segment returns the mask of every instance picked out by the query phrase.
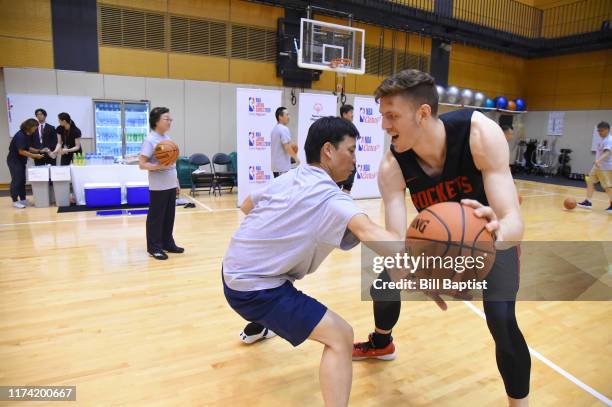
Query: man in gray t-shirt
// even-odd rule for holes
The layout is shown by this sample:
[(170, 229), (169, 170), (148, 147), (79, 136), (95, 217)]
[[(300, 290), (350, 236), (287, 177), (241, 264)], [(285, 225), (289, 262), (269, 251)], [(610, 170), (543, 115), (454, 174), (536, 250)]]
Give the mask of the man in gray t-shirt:
[[(242, 204), (241, 209), (247, 216), (232, 237), (224, 258), (222, 276), (225, 296), (230, 306), (245, 319), (251, 322), (242, 335), (243, 342), (251, 343), (255, 340), (269, 337), (272, 331), (296, 346), (309, 338), (325, 345), (320, 370), (321, 390), (326, 405), (347, 405), (352, 381), (351, 357), (353, 332), (349, 324), (338, 315), (313, 298), (297, 290), (293, 285), (294, 281), (314, 272), (334, 248), (348, 250), (362, 241), (378, 253), (380, 249), (367, 242), (400, 242), (403, 249), (403, 239), (375, 224), (359, 209), (350, 196), (339, 189), (335, 182), (348, 178), (354, 167), (357, 130), (353, 124), (340, 118), (325, 117), (318, 120), (310, 127), (305, 145), (307, 163), (273, 180), (269, 186), (253, 193)], [(246, 332), (257, 328), (259, 332)]]
[(293, 159), (298, 166), (300, 162), (295, 148), (294, 150), (294, 145), (291, 141), (291, 135), (287, 125), (289, 122), (289, 111), (284, 107), (278, 107), (275, 113), (277, 122), (271, 133), (271, 167), (275, 178), (291, 169), (291, 159)]
[(154, 153), (156, 145), (163, 140), (171, 140), (167, 134), (170, 128), (172, 121), (168, 108), (163, 107), (157, 107), (151, 110), (149, 117), (149, 122), (151, 130), (149, 134), (143, 142), (141, 149), (139, 163), (140, 168), (148, 171), (149, 187), (149, 195), (150, 199), (146, 225), (147, 245), (147, 251), (152, 257), (158, 260), (164, 260), (168, 259), (167, 253), (183, 253), (184, 249), (176, 245), (173, 236), (173, 228), (175, 215), (176, 195), (180, 192), (175, 164), (167, 166), (161, 165), (155, 157)]

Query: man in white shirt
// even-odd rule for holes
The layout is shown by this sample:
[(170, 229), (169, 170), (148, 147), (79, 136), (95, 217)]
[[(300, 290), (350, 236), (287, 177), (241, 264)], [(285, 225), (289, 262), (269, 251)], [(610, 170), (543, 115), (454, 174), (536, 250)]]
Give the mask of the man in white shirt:
[(590, 172), (588, 177), (585, 178), (587, 185), (586, 196), (585, 200), (577, 204), (580, 207), (586, 209), (592, 209), (592, 204), (591, 200), (594, 193), (594, 185), (599, 182), (609, 196), (610, 203), (606, 211), (608, 214), (612, 214), (612, 135), (610, 135), (610, 127), (609, 123), (601, 121), (597, 126), (597, 131), (601, 139), (597, 146), (595, 163)]
[[(264, 189), (251, 194), (240, 207), (247, 216), (233, 236), (223, 260), (222, 278), (225, 296), (230, 306), (245, 319), (266, 327), (296, 346), (308, 339), (322, 343), (324, 347), (319, 376), (325, 406), (347, 406), (352, 380), (351, 356), (353, 344), (353, 329), (346, 321), (315, 299), (297, 290), (293, 285), (294, 281), (314, 272), (334, 248), (349, 250), (361, 241), (376, 251), (389, 250), (385, 255), (404, 250), (404, 237), (397, 236), (372, 222), (356, 205), (350, 196), (339, 189), (335, 182), (348, 178), (354, 167), (357, 130), (351, 122), (335, 117), (325, 117), (318, 120), (310, 127), (304, 149), (307, 163), (274, 180)], [(390, 242), (384, 248), (367, 242)]]

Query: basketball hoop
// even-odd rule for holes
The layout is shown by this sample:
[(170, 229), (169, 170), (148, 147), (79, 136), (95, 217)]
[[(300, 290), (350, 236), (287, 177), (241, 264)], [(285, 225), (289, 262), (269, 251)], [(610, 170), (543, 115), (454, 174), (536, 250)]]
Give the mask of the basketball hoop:
[(331, 69), (335, 70), (337, 76), (340, 77), (345, 77), (347, 73), (347, 72), (343, 69), (351, 67), (352, 60), (347, 58), (336, 58), (332, 59), (329, 65)]
[(344, 91), (345, 83), (345, 78), (347, 74), (346, 68), (350, 68), (352, 62), (351, 59), (345, 58), (335, 58), (331, 60), (329, 65), (331, 69), (335, 71), (336, 75), (335, 82), (335, 91), (332, 93), (335, 95), (340, 94), (340, 102), (344, 105), (346, 98)]

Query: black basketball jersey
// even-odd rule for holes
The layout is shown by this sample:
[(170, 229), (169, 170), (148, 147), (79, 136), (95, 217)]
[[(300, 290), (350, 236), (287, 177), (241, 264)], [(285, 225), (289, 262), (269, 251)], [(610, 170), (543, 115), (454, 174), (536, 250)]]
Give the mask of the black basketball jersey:
[(439, 116), (444, 125), (446, 134), (446, 157), (442, 173), (437, 177), (431, 177), (424, 172), (417, 160), (416, 155), (412, 149), (398, 154), (391, 145), (391, 150), (401, 169), (415, 207), (419, 212), (433, 204), (450, 201), (458, 202), (462, 199), (474, 199), (485, 205), (488, 205), (481, 172), (475, 167), (469, 143), (470, 138), (471, 118), (475, 110), (467, 109), (462, 109), (443, 114)]

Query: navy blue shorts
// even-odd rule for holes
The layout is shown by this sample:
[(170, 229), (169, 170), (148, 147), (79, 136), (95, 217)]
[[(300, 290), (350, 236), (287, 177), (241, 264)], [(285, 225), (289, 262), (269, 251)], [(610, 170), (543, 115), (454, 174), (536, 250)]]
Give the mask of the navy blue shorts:
[(251, 291), (236, 291), (228, 287), (222, 277), (225, 297), (232, 308), (247, 321), (258, 323), (273, 331), (296, 347), (307, 339), (326, 313), (327, 307), (311, 297), (296, 289), (291, 282), (287, 281), (279, 287), (270, 289)]

